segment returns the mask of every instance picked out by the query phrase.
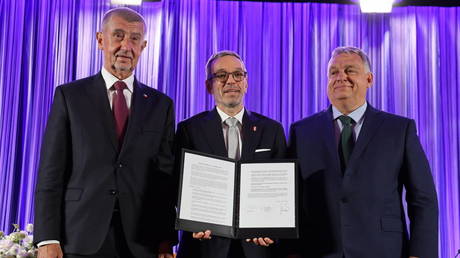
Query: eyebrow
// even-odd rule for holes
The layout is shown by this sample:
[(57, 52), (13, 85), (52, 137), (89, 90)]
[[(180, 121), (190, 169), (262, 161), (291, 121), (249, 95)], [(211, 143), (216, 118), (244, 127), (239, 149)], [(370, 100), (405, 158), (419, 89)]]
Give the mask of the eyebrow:
[[(215, 72), (215, 73), (220, 72), (228, 72), (224, 69), (222, 68), (216, 71)], [(245, 71), (241, 68), (238, 68), (234, 71)]]
[(358, 66), (354, 65), (348, 65), (344, 68), (348, 69), (346, 68), (360, 68)]
[[(345, 69), (352, 68), (357, 68), (358, 70), (359, 66), (355, 65), (347, 65), (346, 64)], [(340, 69), (336, 66), (331, 66), (329, 67), (329, 71), (330, 71), (334, 69)]]
[(142, 37), (142, 34), (140, 33), (135, 32), (130, 34), (132, 35), (130, 36), (137, 36)]
[[(127, 32), (125, 30), (121, 29), (114, 29), (113, 33), (122, 33), (127, 34)], [(143, 37), (142, 36), (142, 34), (138, 32), (132, 32), (134, 33), (130, 33), (130, 35), (135, 36)]]
[(125, 33), (127, 32), (121, 29), (114, 29), (113, 33), (119, 33), (120, 32)]

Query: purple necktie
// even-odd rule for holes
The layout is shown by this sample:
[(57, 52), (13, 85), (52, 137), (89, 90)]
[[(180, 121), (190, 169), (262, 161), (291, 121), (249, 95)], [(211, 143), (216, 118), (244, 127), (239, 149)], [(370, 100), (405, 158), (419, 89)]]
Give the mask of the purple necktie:
[(129, 114), (129, 111), (123, 91), (127, 87), (124, 81), (118, 81), (113, 85), (116, 91), (113, 95), (113, 103), (112, 101), (113, 108), (113, 115), (114, 113), (116, 131), (120, 149), (123, 142), (123, 140), (126, 129), (127, 122)]

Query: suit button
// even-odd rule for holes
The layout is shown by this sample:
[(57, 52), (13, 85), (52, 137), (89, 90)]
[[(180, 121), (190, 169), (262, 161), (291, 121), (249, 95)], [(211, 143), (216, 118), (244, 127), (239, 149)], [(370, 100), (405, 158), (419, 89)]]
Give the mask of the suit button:
[(112, 195), (116, 195), (118, 192), (118, 191), (113, 189), (111, 190), (110, 191), (111, 196)]
[(346, 197), (342, 197), (341, 200), (342, 203), (348, 203), (348, 198)]
[(123, 164), (120, 163), (118, 166), (119, 168), (123, 168)]

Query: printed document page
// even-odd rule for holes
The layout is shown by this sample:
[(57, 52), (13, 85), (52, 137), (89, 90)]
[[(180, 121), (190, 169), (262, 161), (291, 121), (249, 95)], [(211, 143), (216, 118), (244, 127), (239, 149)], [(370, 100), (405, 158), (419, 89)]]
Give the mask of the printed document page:
[(228, 226), (233, 226), (233, 213), (235, 170), (235, 163), (228, 161), (185, 152), (183, 167), (183, 175), (179, 218), (182, 219)]
[(241, 165), (240, 202), (240, 209), (239, 228), (274, 228), (295, 227), (295, 163), (249, 163)]

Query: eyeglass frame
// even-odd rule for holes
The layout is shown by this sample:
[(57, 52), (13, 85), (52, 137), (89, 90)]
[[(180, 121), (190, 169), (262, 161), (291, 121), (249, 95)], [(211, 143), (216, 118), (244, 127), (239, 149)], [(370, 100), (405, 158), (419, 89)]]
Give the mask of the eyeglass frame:
[[(218, 78), (217, 77), (216, 75), (220, 73), (226, 73), (225, 80), (223, 78), (222, 80), (216, 79), (219, 80), (221, 82), (227, 82), (231, 74), (235, 82), (239, 82), (243, 81), (246, 77), (248, 73), (245, 71), (235, 71), (230, 73), (228, 72), (222, 71), (211, 74), (213, 76), (209, 78), (210, 80)], [(243, 75), (242, 79), (241, 80), (237, 80), (234, 74), (237, 73), (242, 73)]]

